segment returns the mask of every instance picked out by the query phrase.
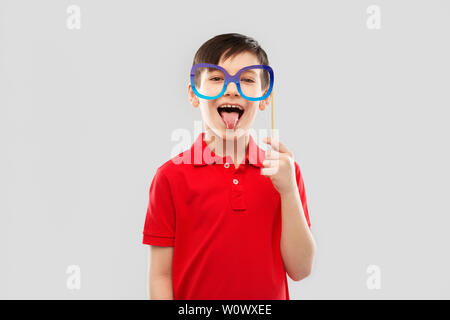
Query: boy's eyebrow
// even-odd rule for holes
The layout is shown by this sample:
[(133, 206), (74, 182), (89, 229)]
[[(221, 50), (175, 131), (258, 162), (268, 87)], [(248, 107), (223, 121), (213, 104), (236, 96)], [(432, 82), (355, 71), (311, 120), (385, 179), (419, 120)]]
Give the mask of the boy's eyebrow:
[(261, 75), (254, 69), (248, 69), (246, 70), (245, 70), (241, 73), (245, 74), (249, 74), (249, 73), (255, 76)]
[[(248, 70), (244, 70), (243, 73), (251, 73), (255, 75), (258, 75), (258, 72), (256, 70), (252, 69), (246, 69)], [(221, 72), (220, 70), (216, 68), (212, 68), (208, 67), (207, 70), (210, 72)]]

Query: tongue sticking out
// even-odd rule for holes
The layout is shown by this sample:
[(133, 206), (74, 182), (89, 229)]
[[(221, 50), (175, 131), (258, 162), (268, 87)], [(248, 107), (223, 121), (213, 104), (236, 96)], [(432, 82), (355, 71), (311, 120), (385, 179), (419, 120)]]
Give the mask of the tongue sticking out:
[(239, 119), (239, 113), (235, 112), (221, 112), (221, 116), (226, 125), (228, 129), (234, 129)]

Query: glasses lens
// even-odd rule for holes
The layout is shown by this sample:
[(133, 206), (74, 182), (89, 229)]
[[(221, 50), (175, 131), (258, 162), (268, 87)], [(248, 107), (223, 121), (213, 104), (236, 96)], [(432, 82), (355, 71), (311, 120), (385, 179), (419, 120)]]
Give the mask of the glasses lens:
[(196, 69), (194, 79), (196, 88), (199, 93), (206, 96), (210, 97), (214, 97), (218, 95), (222, 90), (224, 86), (225, 76), (222, 70), (214, 67), (200, 67)]
[[(240, 87), (244, 96), (251, 98), (262, 98), (268, 90), (272, 79), (270, 79), (270, 73), (265, 69), (261, 67), (257, 67), (243, 70), (240, 75)], [(207, 67), (200, 67), (196, 69), (194, 77), (195, 87), (200, 94), (209, 97), (215, 97), (220, 94), (224, 87), (225, 83), (225, 74), (221, 69), (211, 66)]]
[(252, 69), (247, 69), (243, 71), (240, 75), (240, 86), (243, 94), (248, 97), (253, 98), (258, 98), (262, 97), (266, 93), (269, 88), (270, 81), (271, 81), (269, 72), (265, 69), (261, 68), (250, 68)]

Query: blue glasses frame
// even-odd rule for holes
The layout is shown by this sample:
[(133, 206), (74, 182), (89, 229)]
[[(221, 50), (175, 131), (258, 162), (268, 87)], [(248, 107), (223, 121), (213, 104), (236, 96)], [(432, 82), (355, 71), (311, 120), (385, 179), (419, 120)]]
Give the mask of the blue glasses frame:
[[(271, 67), (266, 65), (253, 65), (245, 67), (239, 70), (235, 75), (231, 75), (222, 67), (214, 64), (204, 63), (196, 64), (192, 67), (190, 77), (192, 89), (197, 96), (204, 99), (211, 100), (216, 99), (222, 96), (225, 92), (227, 87), (230, 82), (234, 82), (236, 84), (238, 91), (241, 96), (247, 100), (254, 101), (258, 101), (266, 99), (271, 93), (273, 88), (274, 80), (274, 75), (273, 71)], [(243, 93), (240, 86), (240, 74), (244, 71), (248, 69), (252, 69), (254, 68), (268, 70), (270, 77), (270, 82), (268, 91), (262, 97), (254, 98), (246, 96)], [(201, 67), (209, 67), (216, 68), (222, 71), (225, 76), (224, 85), (221, 92), (217, 95), (213, 97), (203, 95), (199, 93), (195, 86), (195, 74), (196, 70)]]

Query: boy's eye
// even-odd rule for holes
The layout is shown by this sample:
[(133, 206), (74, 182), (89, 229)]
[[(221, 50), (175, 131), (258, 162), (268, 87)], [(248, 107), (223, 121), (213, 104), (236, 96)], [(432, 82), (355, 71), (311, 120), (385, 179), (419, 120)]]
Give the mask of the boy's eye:
[(240, 80), (243, 81), (251, 83), (254, 83), (255, 81), (253, 79), (245, 78)]
[(209, 80), (218, 81), (223, 79), (219, 77), (218, 77), (214, 77)]

